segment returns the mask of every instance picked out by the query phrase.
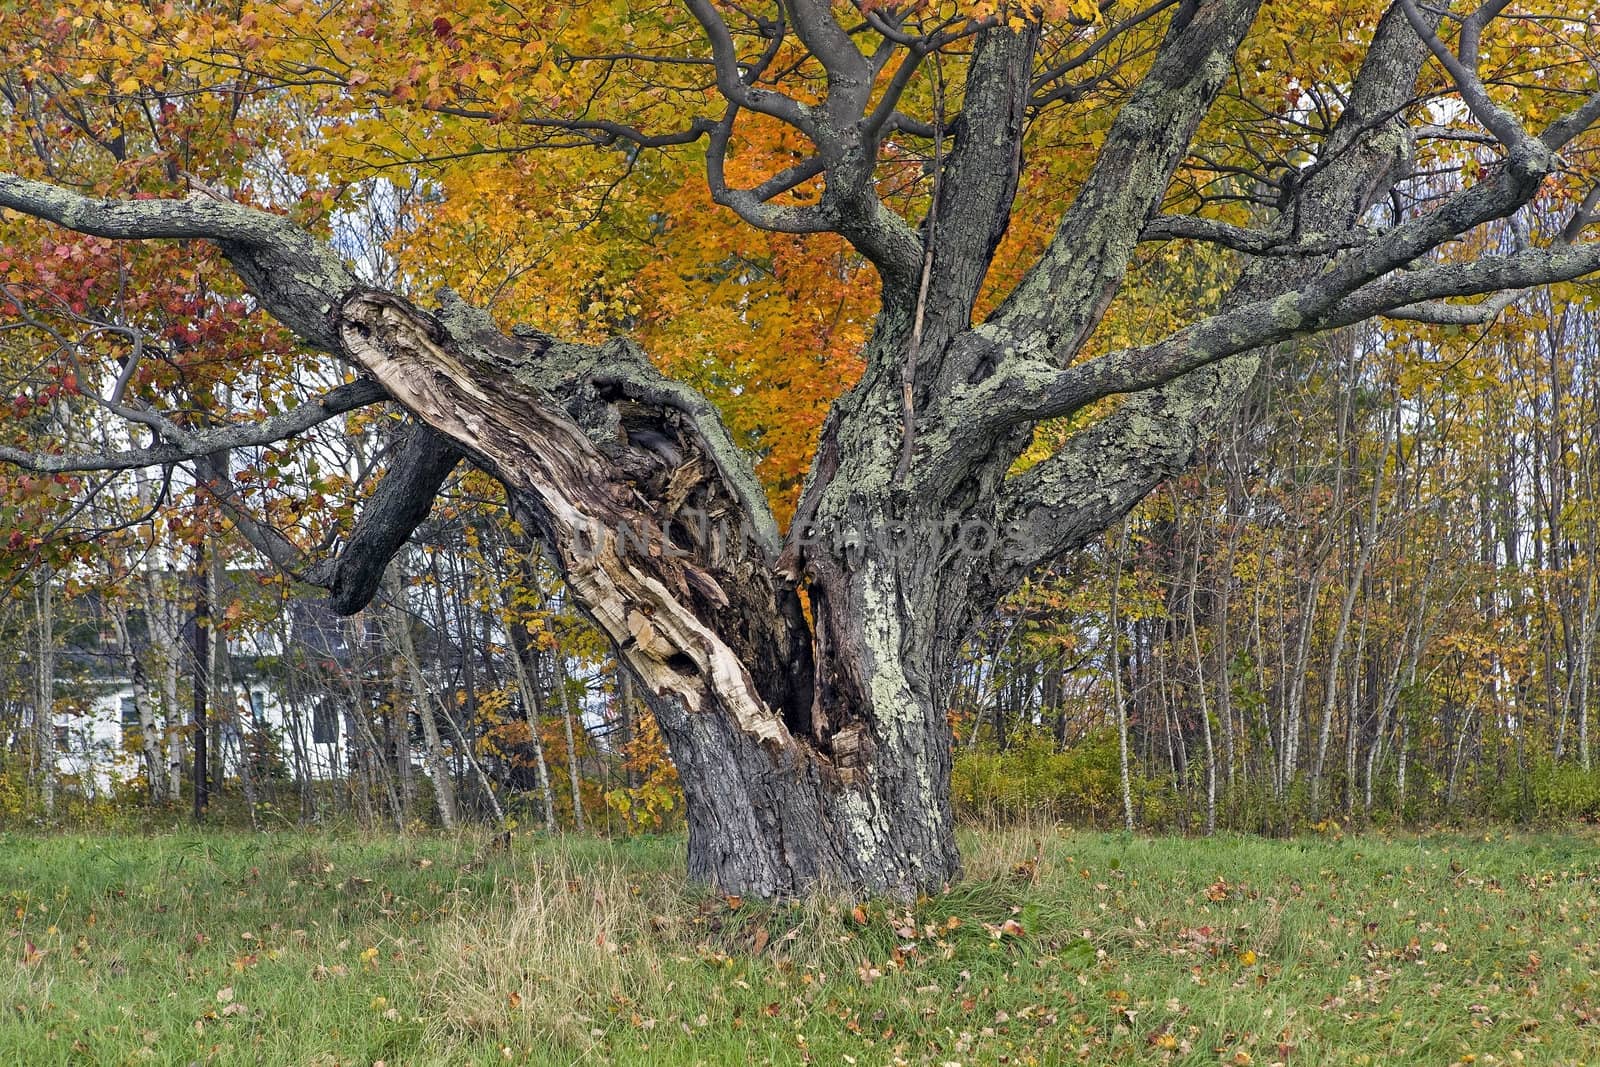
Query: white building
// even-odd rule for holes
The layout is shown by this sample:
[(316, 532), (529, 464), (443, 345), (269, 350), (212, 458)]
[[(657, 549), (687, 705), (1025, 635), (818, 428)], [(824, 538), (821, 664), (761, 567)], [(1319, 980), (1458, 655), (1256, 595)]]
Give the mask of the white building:
[[(296, 720), (287, 714), (272, 686), (259, 682), (233, 686), (237, 714), (221, 706), (215, 695), (207, 715), (221, 739), (221, 753), (212, 752), (212, 772), (218, 779), (236, 776), (240, 768), (242, 733), (260, 742), (265, 737), (275, 745), (277, 758), (287, 767), (307, 766), (313, 778), (330, 778), (346, 763), (345, 740), (338, 708), (332, 700), (320, 700), (312, 711)], [(90, 796), (106, 796), (117, 785), (133, 782), (143, 772), (139, 716), (132, 682), (125, 678), (107, 678), (88, 681), (94, 695), (84, 703), (79, 689), (79, 708), (56, 711), (54, 718), (57, 765), (61, 782), (75, 785)], [(296, 739), (305, 755), (304, 762), (296, 759)], [(185, 713), (175, 726), (186, 726), (189, 719)]]

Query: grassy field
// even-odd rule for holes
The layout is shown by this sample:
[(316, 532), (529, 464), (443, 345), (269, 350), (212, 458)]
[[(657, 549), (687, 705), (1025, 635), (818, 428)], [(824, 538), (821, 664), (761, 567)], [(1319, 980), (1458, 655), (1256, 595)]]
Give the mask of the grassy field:
[(1043, 829), (968, 836), (969, 879), (949, 893), (906, 909), (822, 898), (778, 907), (716, 897), (681, 884), (681, 842), (516, 839), (509, 851), (487, 849), (483, 838), (208, 834), (144, 836), (0, 836), (0, 893), (5, 933), (0, 961), (0, 1063), (537, 1064), (819, 1063), (1544, 1064), (1600, 1062), (1600, 857), (1593, 834), (1323, 839), (1150, 839)]

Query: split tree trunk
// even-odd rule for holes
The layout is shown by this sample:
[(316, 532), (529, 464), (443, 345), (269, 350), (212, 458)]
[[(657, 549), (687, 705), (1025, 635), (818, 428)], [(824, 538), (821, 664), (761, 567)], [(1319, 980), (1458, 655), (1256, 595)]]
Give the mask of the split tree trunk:
[(966, 589), (978, 557), (950, 565), (952, 542), (936, 505), (919, 509), (883, 483), (901, 448), (898, 426), (878, 424), (832, 446), (861, 472), (840, 470), (810, 506), (808, 521), (830, 535), (785, 558), (761, 492), (707, 406), (658, 375), (638, 351), (618, 341), (594, 350), (524, 333), (507, 338), (469, 308), (452, 304), (432, 318), (384, 294), (357, 291), (342, 308), (344, 348), (428, 425), (506, 485), (513, 517), (541, 537), (580, 605), (611, 640), (658, 719), (688, 799), (691, 874), (733, 892), (784, 896), (823, 882), (907, 896), (946, 885), (959, 871), (948, 798), (950, 742), (939, 684), (971, 624)]
[[(1250, 384), (1272, 344), (1399, 310), (1471, 318), (1475, 310), (1430, 301), (1575, 277), (1592, 267), (1584, 256), (1517, 253), (1486, 272), (1478, 264), (1422, 265), (1437, 247), (1528, 204), (1558, 165), (1557, 151), (1594, 117), (1581, 107), (1534, 136), (1465, 77), (1459, 91), (1507, 150), (1484, 180), (1371, 236), (1360, 223), (1415, 167), (1415, 131), (1405, 121), (1440, 13), (1396, 4), (1379, 21), (1336, 119), (1256, 229), (1160, 214), (1164, 196), (1259, 13), (1259, 0), (1187, 0), (1170, 8), (1145, 75), (1129, 89), (1046, 249), (980, 325), (972, 318), (1016, 201), (1028, 115), (1058, 73), (1036, 80), (1043, 24), (1026, 18), (976, 26), (965, 66), (959, 116), (936, 129), (931, 206), (919, 226), (877, 198), (882, 139), (901, 117), (873, 91), (876, 68), (843, 27), (812, 11), (797, 34), (826, 73), (824, 97), (810, 105), (761, 86), (716, 17), (704, 19), (726, 117), (695, 119), (689, 138), (705, 137), (713, 200), (770, 230), (839, 234), (875, 266), (883, 293), (859, 384), (832, 406), (794, 529), (782, 538), (751, 468), (705, 398), (661, 376), (631, 344), (566, 345), (530, 329), (503, 334), (487, 316), (446, 294), (438, 308), (366, 288), (337, 254), (286, 219), (197, 192), (185, 199), (108, 201), (0, 173), (0, 202), (34, 216), (112, 239), (203, 238), (215, 242), (261, 305), (311, 347), (337, 353), (370, 376), (324, 397), (326, 418), (386, 395), (425, 425), (387, 477), (390, 524), (355, 533), (331, 575), (304, 574), (353, 611), (461, 454), (504, 484), (517, 523), (535, 533), (655, 709), (689, 799), (690, 870), (729, 891), (784, 895), (823, 882), (904, 895), (940, 886), (958, 872), (947, 794), (950, 754), (943, 687), (965, 636), (1035, 566), (1085, 546), (1194, 455), (1199, 441)], [(1154, 343), (1082, 358), (1142, 241), (1180, 237), (1194, 231), (1251, 255), (1217, 312)], [(752, 190), (728, 188), (721, 169), (736, 112), (754, 107), (801, 129), (818, 153)], [(1075, 427), (1052, 456), (1012, 475), (1039, 424), (1070, 418)], [(1271, 782), (1286, 789), (1301, 726), (1296, 710), (1267, 744), (1284, 757)], [(950, 518), (1020, 532), (1019, 541), (972, 550)], [(296, 547), (254, 523), (235, 523), (273, 561), (295, 558)], [(820, 176), (818, 202), (799, 207), (775, 197)], [(1186, 753), (1168, 730), (1175, 774)], [(173, 450), (196, 459), (199, 436)]]

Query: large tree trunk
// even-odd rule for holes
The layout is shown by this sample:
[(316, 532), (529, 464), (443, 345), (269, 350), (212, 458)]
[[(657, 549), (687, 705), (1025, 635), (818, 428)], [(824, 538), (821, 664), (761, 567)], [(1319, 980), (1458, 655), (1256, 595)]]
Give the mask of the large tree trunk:
[(829, 536), (780, 558), (780, 542), (760, 490), (703, 401), (692, 401), (624, 343), (590, 350), (526, 334), (508, 338), (461, 305), (447, 306), (433, 319), (382, 293), (352, 295), (343, 309), (345, 348), (434, 429), (507, 486), (512, 515), (544, 542), (582, 608), (609, 638), (658, 717), (689, 802), (691, 872), (731, 892), (786, 895), (823, 881), (905, 895), (945, 885), (959, 870), (947, 795), (950, 747), (942, 700), (931, 679), (943, 678), (969, 622), (964, 567), (942, 565), (949, 546), (932, 507), (916, 511), (870, 472), (892, 470), (901, 443), (897, 426), (870, 426), (833, 445), (848, 461), (809, 508), (807, 520)]
[[(1229, 408), (1255, 374), (1256, 356), (1226, 362), (1149, 395), (1153, 410), (1131, 401), (1021, 479), (1008, 474), (1033, 435), (1030, 422), (1003, 414), (1036, 381), (1015, 367), (1024, 338), (1043, 332), (1074, 352), (1102, 316), (1147, 217), (1255, 11), (1244, 3), (1209, 6), (1177, 25), (1127, 122), (1111, 132), (1097, 175), (1062, 222), (1060, 254), (1046, 258), (983, 329), (971, 329), (971, 314), (1015, 188), (1034, 37), (995, 30), (979, 39), (940, 197), (922, 235), (927, 253), (878, 263), (885, 287), (861, 382), (832, 407), (792, 530), (782, 537), (750, 466), (705, 398), (661, 376), (639, 350), (621, 339), (598, 347), (562, 343), (531, 329), (504, 334), (488, 316), (448, 294), (431, 314), (393, 295), (348, 286), (337, 309), (271, 288), (251, 250), (234, 254), (239, 273), (314, 334), (336, 333), (339, 349), (428, 427), (429, 433), (502, 481), (513, 517), (546, 546), (578, 604), (610, 640), (655, 712), (687, 795), (690, 873), (728, 891), (783, 896), (823, 882), (903, 896), (940, 888), (960, 873), (948, 792), (951, 752), (943, 686), (971, 629), (1040, 562), (1088, 543), (1191, 455), (1209, 419)], [(1391, 165), (1381, 150), (1359, 160), (1366, 169)], [(1172, 143), (1151, 153), (1152, 121)]]
[(927, 651), (895, 600), (893, 579), (874, 564), (861, 569), (851, 602), (834, 613), (858, 623), (818, 660), (818, 677), (836, 679), (842, 690), (866, 682), (853, 700), (833, 705), (819, 735), (799, 735), (782, 744), (741, 729), (729, 716), (698, 714), (678, 699), (648, 698), (676, 763), (688, 803), (690, 875), (720, 886), (765, 895), (792, 893), (821, 882), (901, 896), (936, 890), (958, 876), (960, 867), (948, 797), (951, 743), (943, 709), (922, 677), (907, 671), (905, 652)]

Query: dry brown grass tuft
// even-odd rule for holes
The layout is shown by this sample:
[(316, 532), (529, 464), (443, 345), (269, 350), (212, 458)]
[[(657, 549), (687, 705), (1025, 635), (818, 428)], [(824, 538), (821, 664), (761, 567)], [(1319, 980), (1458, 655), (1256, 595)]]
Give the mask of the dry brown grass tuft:
[(560, 854), (552, 860), (536, 862), (515, 880), (502, 885), (491, 902), (471, 898), (457, 903), (455, 913), (435, 930), (429, 954), (432, 966), (420, 977), (436, 1013), (435, 1024), (455, 1037), (488, 1037), (523, 1044), (543, 1035), (580, 1047), (591, 1040), (591, 1030), (604, 1030), (620, 1005), (635, 1003), (649, 994), (653, 976), (660, 975), (662, 943), (650, 935), (656, 904), (662, 902), (665, 887), (631, 883), (621, 865), (599, 863), (582, 870)]
[(1036, 884), (1049, 864), (1052, 851), (1051, 844), (1065, 832), (1061, 824), (1042, 816), (971, 827), (961, 840), (965, 883), (984, 882), (1003, 883), (1021, 880)]
[(536, 860), (497, 887), (492, 899), (460, 899), (452, 915), (435, 928), (415, 976), (429, 1010), (430, 1036), (447, 1046), (491, 1041), (518, 1048), (556, 1045), (575, 1056), (600, 1043), (613, 1028), (650, 1029), (660, 1020), (694, 1017), (694, 1004), (740, 963), (764, 970), (825, 975), (853, 968), (854, 903), (832, 893), (776, 905), (724, 897), (686, 886), (676, 871), (641, 875), (620, 857), (593, 859), (559, 853)]

